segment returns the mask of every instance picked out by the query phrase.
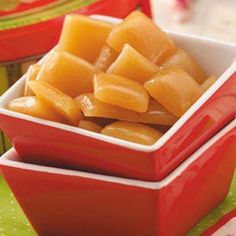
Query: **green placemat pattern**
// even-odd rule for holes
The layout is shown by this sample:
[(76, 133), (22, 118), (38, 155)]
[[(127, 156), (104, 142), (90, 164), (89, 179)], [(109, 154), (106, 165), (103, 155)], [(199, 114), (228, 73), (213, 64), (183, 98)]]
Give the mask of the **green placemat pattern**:
[(226, 198), (222, 204), (221, 204), (199, 223), (187, 236), (197, 236), (199, 235), (207, 229), (219, 221), (222, 217), (236, 208), (236, 172), (233, 181), (231, 187), (227, 197)]
[(3, 236), (34, 236), (36, 235), (33, 230), (31, 226), (22, 212), (13, 195), (5, 182), (1, 176), (0, 179), (0, 235)]
[[(5, 182), (1, 176), (0, 178), (0, 235), (3, 236), (36, 236), (36, 234), (33, 230), (16, 201), (13, 195)], [(208, 228), (217, 222), (223, 216), (228, 213), (236, 207), (236, 174), (232, 183), (231, 189), (227, 197), (224, 202), (220, 205), (210, 214), (197, 225), (191, 232), (186, 235), (189, 236), (198, 236)]]
[(6, 152), (7, 150), (11, 148), (11, 145), (8, 139), (0, 129), (0, 156)]
[(52, 7), (47, 7), (47, 6), (43, 8), (38, 11), (32, 11), (32, 14), (21, 15), (20, 17), (10, 18), (4, 18), (0, 19), (0, 30), (12, 29), (15, 28), (25, 26), (42, 22), (53, 19), (62, 15), (72, 12), (97, 1), (98, 0), (68, 0), (66, 1), (60, 1), (59, 0), (57, 4), (52, 5)]

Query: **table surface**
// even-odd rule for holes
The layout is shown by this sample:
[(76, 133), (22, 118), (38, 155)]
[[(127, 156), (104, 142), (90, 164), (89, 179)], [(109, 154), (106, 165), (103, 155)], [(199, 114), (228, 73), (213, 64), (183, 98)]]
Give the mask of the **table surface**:
[(189, 0), (190, 4), (189, 11), (189, 17), (187, 21), (183, 22), (176, 21), (170, 8), (170, 2), (174, 2), (174, 0), (150, 0), (152, 4), (153, 17), (157, 24), (163, 28), (172, 31), (203, 36), (232, 43), (236, 43), (236, 16), (235, 18), (236, 0)]
[[(25, 216), (22, 211), (20, 207), (17, 203), (13, 195), (5, 182), (0, 175), (0, 236), (17, 236), (15, 235), (23, 236), (35, 236), (36, 234)], [(230, 190), (230, 191), (227, 197), (223, 203), (218, 206), (215, 210), (201, 221), (187, 236), (197, 236), (199, 235), (208, 228), (213, 225), (226, 214), (231, 211), (236, 207), (236, 173)]]

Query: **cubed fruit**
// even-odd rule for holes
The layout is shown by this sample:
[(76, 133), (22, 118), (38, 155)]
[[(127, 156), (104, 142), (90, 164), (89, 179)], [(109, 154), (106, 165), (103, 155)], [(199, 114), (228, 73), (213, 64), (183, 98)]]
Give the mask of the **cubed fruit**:
[(142, 12), (135, 11), (128, 16), (123, 22), (116, 26), (114, 28), (107, 38), (107, 44), (111, 47), (118, 52), (121, 52), (125, 43), (129, 44), (133, 47), (140, 53), (152, 62), (156, 64), (161, 65), (164, 61), (175, 53), (176, 49), (174, 44), (171, 38), (156, 25), (153, 22), (153, 21), (146, 16)]
[(107, 45), (104, 45), (95, 63), (95, 67), (100, 70), (105, 72), (113, 62), (114, 62), (118, 55), (118, 53), (113, 49)]
[(120, 54), (114, 63), (108, 68), (107, 73), (109, 73), (119, 75), (134, 80), (143, 84), (146, 81), (152, 77), (155, 73), (159, 71), (159, 67), (151, 62), (143, 56), (131, 46), (127, 44), (126, 43)]
[(98, 125), (102, 127), (106, 127), (105, 126), (110, 124), (116, 121), (115, 119), (106, 118), (100, 117), (85, 117), (85, 119), (97, 124)]
[(78, 125), (79, 119), (80, 121), (83, 117), (82, 113), (78, 106), (72, 98), (66, 94), (55, 88), (46, 82), (40, 81), (34, 80), (36, 81), (30, 81), (29, 84), (30, 87), (33, 91), (38, 99), (39, 99), (45, 103), (65, 118), (66, 118), (69, 123), (73, 125)]
[(142, 124), (135, 123), (124, 121), (119, 121), (106, 126), (101, 132), (102, 134), (110, 136), (128, 141), (146, 145), (151, 145), (155, 143), (162, 135), (163, 134), (154, 129)]
[(94, 63), (98, 56), (102, 48), (105, 43), (107, 37), (113, 28), (113, 25), (84, 16), (72, 14), (73, 15), (67, 15), (65, 19), (63, 28), (59, 42), (59, 48), (70, 53), (82, 58), (90, 63)]
[(117, 106), (106, 103), (103, 102), (95, 98), (96, 97), (92, 94), (84, 94), (74, 99), (79, 104), (79, 106), (83, 112), (83, 114), (87, 117), (99, 117), (115, 119), (122, 120), (132, 121), (137, 122), (139, 116), (137, 112), (130, 110)]
[(166, 69), (168, 70), (163, 70), (155, 75), (153, 78), (145, 83), (145, 87), (151, 96), (164, 106), (165, 108), (177, 117), (182, 116), (195, 101), (202, 95), (203, 91), (201, 87), (189, 74), (184, 71), (180, 69)]
[(164, 63), (163, 67), (165, 68), (176, 67), (185, 71), (191, 75), (199, 84), (203, 83), (203, 82), (206, 78), (207, 77), (205, 73), (195, 60), (189, 55), (184, 51), (182, 49), (178, 49), (176, 53)]
[(36, 80), (47, 82), (64, 93), (72, 97), (78, 96), (79, 94), (91, 92), (93, 91), (93, 77), (97, 70), (95, 67), (82, 59), (65, 52), (59, 51), (53, 51), (47, 59), (45, 63), (42, 65)]
[(13, 100), (9, 103), (8, 108), (10, 110), (24, 114), (36, 117), (43, 119), (54, 121), (62, 123), (65, 123), (65, 119), (58, 113), (45, 103), (36, 97), (34, 96), (27, 96), (25, 97), (20, 97)]
[(137, 112), (120, 107), (102, 102), (95, 98), (93, 94), (83, 94), (76, 98), (75, 99), (81, 109), (86, 117), (100, 117), (114, 119), (127, 121), (144, 123), (151, 124), (165, 125), (166, 126), (172, 125), (176, 122), (177, 118), (175, 117), (169, 112), (160, 104), (156, 100), (151, 99), (149, 103), (148, 109), (146, 112), (142, 113)]
[(143, 123), (151, 124), (155, 124), (167, 126), (173, 125), (177, 120), (177, 118), (168, 111), (159, 103), (153, 99), (150, 99), (148, 108), (147, 112), (143, 113), (139, 113), (137, 121)]
[(211, 76), (205, 80), (201, 85), (201, 88), (204, 90), (202, 91), (207, 91), (217, 80), (218, 79), (214, 76)]
[(159, 125), (151, 124), (147, 125), (152, 128), (156, 129), (163, 134), (167, 132), (171, 127), (172, 126)]
[(78, 122), (80, 123), (79, 124), (78, 127), (86, 130), (92, 131), (97, 133), (101, 133), (100, 132), (102, 129), (102, 127), (95, 123), (91, 121), (87, 120), (82, 120)]
[(127, 78), (115, 75), (103, 73), (95, 75), (93, 82), (94, 84), (94, 93), (96, 98), (103, 102), (113, 105), (119, 106), (127, 109), (132, 110), (139, 112), (143, 112), (147, 111), (149, 99), (149, 97), (143, 86), (137, 82)]
[(36, 64), (32, 65), (28, 68), (28, 70), (26, 74), (26, 81), (25, 85), (24, 96), (33, 96), (34, 94), (33, 92), (29, 87), (27, 83), (29, 82), (27, 81), (31, 81), (35, 80), (38, 74), (41, 67), (40, 65)]

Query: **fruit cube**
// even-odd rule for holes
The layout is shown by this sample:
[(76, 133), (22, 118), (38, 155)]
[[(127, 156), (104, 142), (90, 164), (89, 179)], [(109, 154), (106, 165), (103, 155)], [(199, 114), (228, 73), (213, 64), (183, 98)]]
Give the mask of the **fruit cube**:
[(159, 67), (156, 65), (152, 63), (138, 52), (131, 46), (127, 44), (126, 43), (120, 54), (114, 63), (108, 68), (107, 73), (109, 73), (119, 75), (134, 80), (143, 84), (146, 81), (152, 77), (155, 73), (159, 71)]
[(150, 124), (155, 124), (167, 126), (173, 125), (177, 120), (177, 118), (168, 111), (159, 103), (153, 99), (150, 99), (149, 102), (148, 110), (144, 113), (139, 113), (138, 116), (137, 122), (145, 123)]
[(113, 62), (114, 62), (118, 55), (118, 53), (113, 49), (107, 45), (104, 45), (95, 63), (95, 67), (100, 70), (105, 72)]
[(42, 65), (36, 80), (47, 82), (64, 93), (72, 97), (75, 97), (83, 93), (93, 92), (93, 77), (97, 70), (95, 67), (82, 59), (65, 52), (59, 51), (54, 51), (47, 59), (45, 63)]
[(107, 37), (113, 28), (113, 25), (100, 21), (96, 20), (80, 15), (71, 14), (71, 15), (66, 16), (63, 28), (59, 42), (59, 48), (70, 53), (82, 58), (90, 63), (94, 63), (98, 56), (101, 50), (105, 43)]
[(102, 134), (125, 140), (128, 141), (146, 145), (151, 145), (155, 143), (162, 135), (163, 134), (154, 129), (142, 124), (135, 123), (124, 121), (118, 121), (116, 122), (111, 124), (105, 127), (101, 132)]
[(200, 84), (204, 82), (206, 78), (207, 77), (205, 73), (202, 69), (193, 58), (189, 55), (183, 50), (181, 49), (177, 49), (177, 52), (170, 58), (164, 63), (163, 67), (165, 68), (172, 67), (176, 67), (181, 69), (185, 71), (190, 75)]
[(214, 76), (211, 76), (205, 80), (201, 85), (201, 88), (204, 90), (202, 91), (207, 91), (217, 80), (218, 79)]
[(86, 117), (100, 117), (116, 119), (121, 120), (125, 120), (130, 121), (137, 122), (139, 114), (137, 112), (130, 110), (117, 106), (106, 103), (103, 102), (95, 98), (96, 97), (92, 94), (83, 94), (76, 98), (75, 99), (75, 100), (79, 105), (83, 113)]
[(117, 120), (113, 119), (100, 117), (86, 117), (86, 121), (87, 120), (91, 121), (97, 124), (102, 127), (104, 127), (109, 124), (113, 123), (113, 122)]
[(33, 91), (29, 88), (28, 83), (27, 85), (28, 81), (30, 81), (35, 80), (38, 74), (41, 67), (40, 65), (36, 64), (32, 65), (28, 68), (28, 70), (26, 76), (26, 81), (25, 85), (24, 96), (32, 96), (34, 95)]
[(91, 131), (98, 133), (100, 133), (100, 132), (102, 129), (103, 128), (94, 122), (87, 120), (81, 120), (80, 122), (79, 120), (79, 123), (78, 127), (86, 130)]
[(127, 78), (115, 75), (103, 73), (95, 75), (93, 82), (94, 84), (94, 93), (96, 98), (103, 102), (113, 105), (119, 106), (127, 109), (132, 110), (139, 112), (145, 112), (148, 107), (149, 97), (142, 85), (137, 82)]
[(36, 80), (34, 81), (30, 81), (29, 84), (30, 87), (36, 95), (36, 97), (45, 103), (65, 118), (66, 118), (69, 123), (77, 126), (79, 121), (83, 118), (82, 112), (81, 111), (72, 98), (66, 94), (55, 88), (51, 85), (45, 82)]
[(177, 117), (182, 116), (195, 101), (202, 95), (203, 91), (198, 83), (188, 74), (184, 71), (180, 69), (166, 69), (168, 70), (163, 70), (155, 75), (151, 80), (147, 81), (144, 85), (150, 95), (160, 103), (169, 111)]
[(120, 53), (123, 47), (126, 43), (131, 45), (134, 48), (140, 53), (152, 62), (156, 64), (161, 65), (164, 61), (175, 53), (176, 49), (174, 44), (171, 38), (156, 25), (146, 16), (142, 12), (135, 11), (128, 16), (123, 22), (116, 26), (114, 28), (107, 38), (107, 44), (115, 50)]
[(25, 97), (20, 97), (13, 100), (8, 104), (8, 109), (13, 111), (32, 116), (37, 117), (43, 119), (59, 122), (61, 123), (65, 123), (65, 119), (58, 113), (45, 103), (39, 99), (35, 96), (27, 96)]
[(86, 117), (101, 117), (114, 119), (127, 121), (144, 123), (151, 124), (165, 125), (166, 126), (173, 125), (176, 121), (178, 119), (169, 112), (160, 104), (156, 101), (152, 99), (149, 102), (148, 110), (146, 112), (142, 113), (137, 112), (120, 107), (108, 104), (101, 101), (95, 98), (93, 94), (83, 94), (76, 98), (75, 99), (81, 109)]

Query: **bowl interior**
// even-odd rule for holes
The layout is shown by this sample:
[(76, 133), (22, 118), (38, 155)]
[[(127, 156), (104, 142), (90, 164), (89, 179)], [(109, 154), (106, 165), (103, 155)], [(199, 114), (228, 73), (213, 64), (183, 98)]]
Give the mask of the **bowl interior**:
[(236, 59), (236, 45), (226, 43), (206, 38), (188, 35), (175, 33), (169, 33), (173, 39), (178, 47), (180, 47), (190, 53), (197, 61), (200, 65), (206, 72), (209, 75), (214, 75), (220, 77), (229, 67)]

